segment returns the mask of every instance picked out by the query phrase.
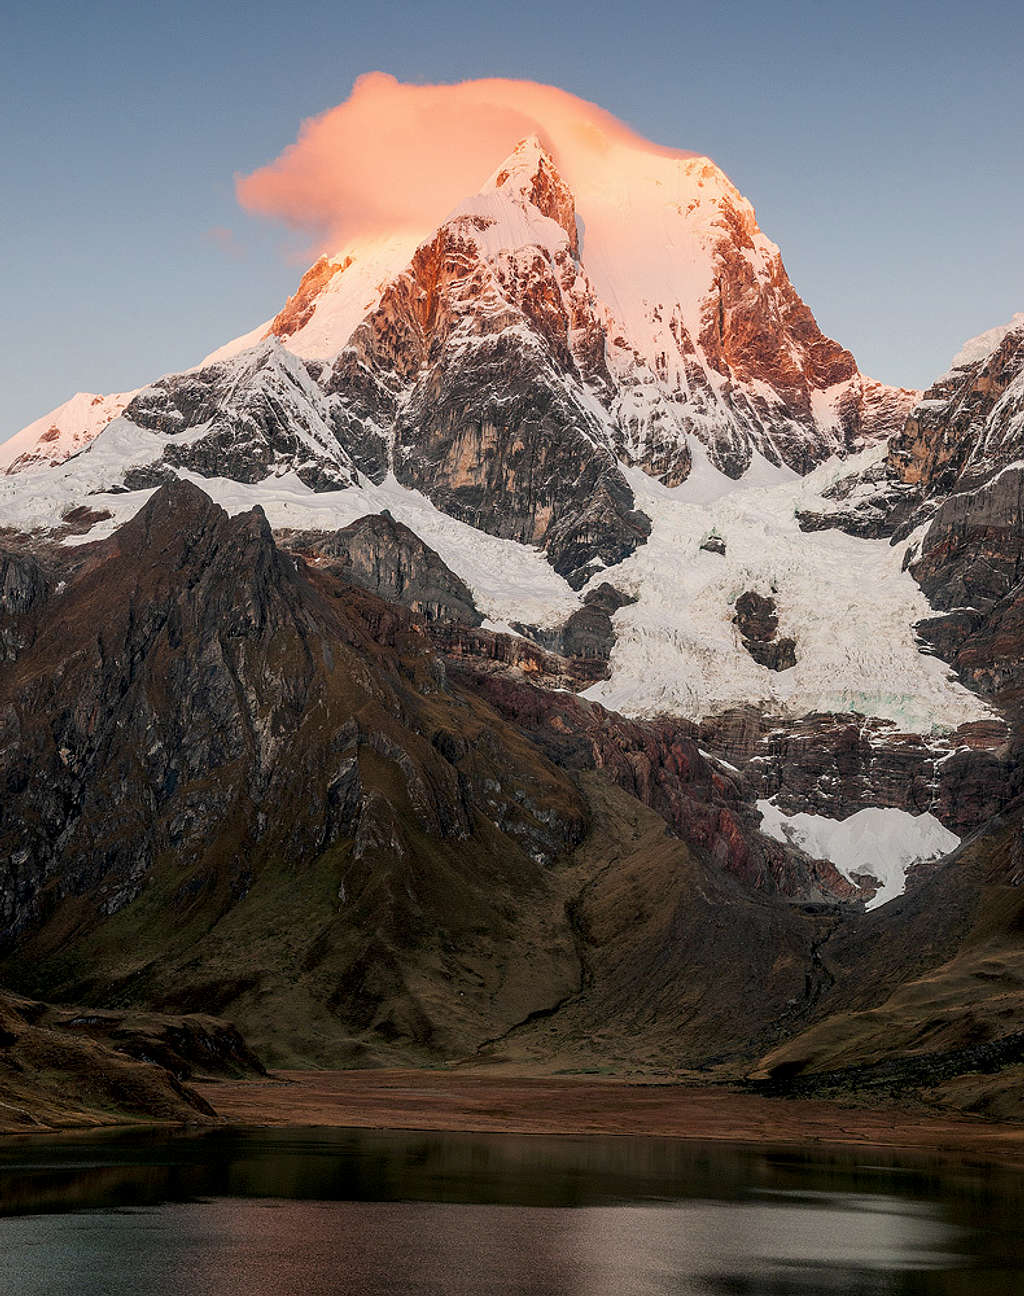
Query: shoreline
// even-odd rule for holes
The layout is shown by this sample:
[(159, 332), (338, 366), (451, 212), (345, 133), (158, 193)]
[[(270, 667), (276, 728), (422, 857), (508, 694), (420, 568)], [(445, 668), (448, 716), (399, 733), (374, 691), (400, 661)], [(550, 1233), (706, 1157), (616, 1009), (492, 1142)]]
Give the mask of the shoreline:
[(581, 1137), (591, 1136), (654, 1137), (806, 1151), (859, 1147), (998, 1163), (1024, 1170), (1024, 1126), (891, 1105), (869, 1108), (822, 1100), (764, 1097), (727, 1086), (694, 1085), (668, 1081), (637, 1081), (613, 1077), (515, 1076), (476, 1073), (387, 1069), (352, 1071), (274, 1071), (267, 1080), (191, 1082), (229, 1125), (271, 1129), (309, 1127)]
[(44, 1141), (139, 1132), (202, 1133), (219, 1130), (364, 1129), (383, 1131), (578, 1138), (656, 1138), (815, 1155), (861, 1148), (913, 1159), (926, 1158), (1024, 1172), (1024, 1126), (919, 1106), (857, 1106), (831, 1100), (760, 1096), (731, 1085), (601, 1076), (530, 1076), (502, 1073), (388, 1068), (379, 1070), (277, 1070), (260, 1079), (193, 1079), (186, 1082), (214, 1108), (216, 1115), (189, 1120), (77, 1118), (62, 1126), (0, 1130), (0, 1146), (21, 1140)]

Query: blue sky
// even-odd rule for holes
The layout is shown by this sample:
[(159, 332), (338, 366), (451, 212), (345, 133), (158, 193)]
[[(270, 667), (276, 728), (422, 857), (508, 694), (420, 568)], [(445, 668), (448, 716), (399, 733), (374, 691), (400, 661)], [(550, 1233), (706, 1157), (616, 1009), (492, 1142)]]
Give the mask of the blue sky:
[(0, 47), (3, 106), (0, 163), (4, 184), (0, 334), (0, 440), (80, 389), (118, 391), (188, 364), (276, 311), (302, 273), (295, 236), (240, 211), (233, 178), (272, 159), (293, 140), (301, 120), (345, 99), (357, 75), (377, 68), (420, 83), (497, 75), (552, 83), (596, 102), (656, 142), (710, 154), (754, 203), (762, 229), (780, 245), (791, 277), (824, 329), (853, 350), (865, 372), (891, 382), (922, 386), (941, 371), (962, 340), (1024, 309), (1024, 137), (1020, 80), (1024, 32), (1019, 3), (982, 0), (972, 8), (936, 3), (634, 3), (411, 3), (202, 4), (148, 5), (102, 2), (74, 8), (43, 3), (8, 6)]

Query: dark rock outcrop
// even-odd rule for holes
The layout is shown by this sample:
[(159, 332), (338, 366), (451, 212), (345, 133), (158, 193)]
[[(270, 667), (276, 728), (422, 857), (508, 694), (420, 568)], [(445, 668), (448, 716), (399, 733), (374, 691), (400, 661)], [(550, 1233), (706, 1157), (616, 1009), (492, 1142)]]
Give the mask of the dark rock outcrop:
[(941, 740), (903, 732), (890, 722), (855, 717), (812, 715), (765, 733), (748, 772), (757, 782), (758, 796), (773, 798), (786, 814), (807, 812), (841, 820), (865, 806), (893, 807), (914, 814), (930, 812), (959, 837), (969, 835), (999, 811), (1012, 798), (1014, 777), (1006, 727), (998, 722), (971, 724)]
[(777, 638), (778, 622), (775, 600), (752, 591), (746, 591), (736, 599), (734, 620), (740, 632), (743, 645), (752, 658), (759, 664), (775, 671), (783, 671), (796, 665), (795, 640), (788, 637)]
[(585, 593), (583, 600), (585, 606), (600, 608), (611, 615), (621, 608), (637, 602), (636, 596), (625, 594), (607, 582), (602, 582)]
[(50, 583), (37, 559), (29, 553), (0, 550), (0, 662), (15, 660), (19, 653), (31, 640), (34, 633), (32, 614), (38, 610), (50, 592)]
[[(615, 638), (611, 614), (595, 602), (574, 611), (562, 625), (550, 629), (514, 622), (512, 628), (549, 651), (564, 657), (594, 663), (607, 663)], [(602, 669), (593, 674), (593, 678), (607, 678), (607, 671)]]
[(701, 551), (712, 553), (723, 557), (727, 552), (725, 539), (715, 531), (712, 531), (702, 542), (700, 546)]
[(557, 673), (589, 683), (609, 677), (608, 661), (616, 638), (612, 618), (617, 610), (636, 601), (634, 597), (625, 594), (603, 581), (584, 596), (583, 606), (572, 613), (561, 625), (549, 628), (513, 622), (512, 628), (559, 659), (567, 659), (569, 664), (558, 671), (544, 670), (546, 687), (563, 687), (552, 676)]
[(928, 811), (961, 838), (977, 830), (1017, 795), (1021, 781), (1010, 727), (1000, 720), (969, 722), (948, 735), (926, 735), (904, 732), (892, 721), (847, 714), (812, 714), (796, 719), (769, 714), (749, 706), (706, 719), (696, 727), (701, 744), (734, 767), (756, 799), (772, 799), (785, 814), (810, 813), (841, 821), (862, 808), (877, 806), (900, 809), (916, 815)]
[[(571, 654), (563, 644), (561, 633), (557, 631), (547, 635), (533, 627), (523, 627), (530, 633), (512, 635), (480, 628), (434, 624), (430, 629), (431, 639), (441, 653), (456, 662), (473, 662), (477, 670), (499, 674), (510, 671), (517, 677), (525, 677), (545, 688), (564, 688), (577, 693), (607, 676), (607, 657), (599, 654)], [(552, 643), (550, 648), (542, 645)]]
[(285, 548), (350, 583), (370, 591), (385, 601), (396, 603), (422, 615), (427, 621), (478, 626), (483, 619), (466, 584), (450, 570), (437, 553), (408, 528), (386, 513), (368, 515), (337, 531), (283, 532), (278, 538)]

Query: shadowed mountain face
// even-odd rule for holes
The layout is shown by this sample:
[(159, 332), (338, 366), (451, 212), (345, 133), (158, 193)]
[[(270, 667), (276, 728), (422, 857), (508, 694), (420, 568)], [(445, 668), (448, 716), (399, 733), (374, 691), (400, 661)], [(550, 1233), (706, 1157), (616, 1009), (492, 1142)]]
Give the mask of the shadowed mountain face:
[[(385, 601), (340, 578), (323, 554), (354, 562), (366, 582), (376, 569), (360, 557), (396, 535), (389, 518), (301, 541), (312, 564), (279, 549), (259, 511), (230, 518), (195, 486), (165, 485), (132, 521), (104, 542), (6, 559), (11, 656), (3, 677), (3, 980), (23, 994), (89, 1006), (89, 1010), (10, 1007), (26, 1059), (58, 1032), (89, 1030), (78, 1042), (53, 1037), (68, 1069), (101, 1066), (122, 1110), (180, 1114), (192, 1100), (179, 1086), (200, 1031), (222, 1041), (226, 1067), (258, 1065), (217, 1024), (191, 1027), (180, 1013), (228, 1015), (267, 1061), (324, 1065), (497, 1059), (534, 1069), (635, 1068), (739, 1076), (763, 1053), (766, 1083), (839, 1083), (831, 1073), (886, 1057), (944, 1050), (942, 1068), (915, 1061), (914, 1083), (956, 1081), (991, 1044), (1002, 1075), (1008, 1019), (998, 979), (1013, 975), (1016, 820), (1008, 819), (907, 897), (869, 916), (839, 903), (856, 891), (833, 867), (760, 835), (751, 776), (701, 753), (696, 725), (626, 720), (576, 696), (542, 687), (548, 660), (541, 651), (533, 679), (498, 659), (452, 651), (451, 634), (502, 636), (448, 623)], [(436, 554), (399, 534), (409, 590), (451, 589)], [(901, 1029), (879, 1029), (888, 1001), (938, 977), (938, 1006), (891, 1011)], [(47, 1090), (4, 1080), (45, 1121), (59, 1118)], [(88, 1120), (99, 1090), (83, 1087), (75, 1119)], [(163, 1069), (140, 1072), (136, 1044)], [(990, 972), (997, 978), (983, 1004), (977, 986)], [(970, 1100), (1008, 1108), (986, 1088)], [(859, 1043), (843, 1025), (853, 1010)]]
[[(322, 922), (341, 921), (337, 944), (299, 917), (306, 939), (350, 967), (362, 960), (372, 963), (360, 1001), (371, 1025), (378, 1000), (398, 994), (404, 977), (394, 952), (421, 939), (445, 946), (447, 923), (487, 940), (515, 942), (519, 919), (513, 899), (543, 889), (546, 866), (585, 832), (584, 804), (572, 784), (474, 702), (452, 693), (420, 623), (357, 591), (323, 585), (277, 548), (259, 511), (230, 519), (198, 489), (184, 484), (160, 489), (144, 510), (109, 541), (77, 551), (61, 592), (25, 612), (24, 648), (3, 680), (4, 790), (0, 827), (4, 934), (9, 947), (34, 932), (32, 976), (69, 985), (150, 986), (149, 995), (189, 995), (187, 978), (160, 975), (160, 947), (168, 963), (176, 948), (195, 962), (198, 935), (266, 889), (293, 902), (310, 887), (325, 904)], [(431, 1030), (410, 993), (400, 1010), (412, 1018), (391, 1033), (420, 1039)], [(246, 979), (237, 967), (226, 989), (192, 987), (200, 1000), (232, 1001)], [(270, 902), (263, 916), (272, 929), (286, 920)], [(506, 993), (518, 1009), (516, 971), (509, 971)], [(278, 963), (290, 966), (291, 952), (279, 948)]]

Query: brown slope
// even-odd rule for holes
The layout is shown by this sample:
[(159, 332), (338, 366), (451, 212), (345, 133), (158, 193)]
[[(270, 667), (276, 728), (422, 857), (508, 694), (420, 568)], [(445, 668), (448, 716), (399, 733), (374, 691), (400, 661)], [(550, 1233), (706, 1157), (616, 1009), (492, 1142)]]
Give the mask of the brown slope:
[(754, 1074), (775, 1090), (791, 1092), (931, 1093), (933, 1097), (1005, 1116), (1024, 1117), (1024, 938), (1024, 866), (1020, 846), (1024, 807), (1017, 803), (968, 842), (920, 887), (863, 918), (842, 924), (821, 952), (832, 986), (820, 999), (817, 1023), (762, 1058)]
[[(230, 519), (194, 487), (166, 486), (112, 539), (80, 552), (64, 593), (39, 621), (32, 643), (0, 678), (0, 708), (8, 740), (0, 765), (5, 795), (0, 806), (0, 887), (9, 979), (31, 990), (94, 1001), (229, 1008), (312, 1054), (366, 1031), (380, 1043), (446, 1049), (462, 1027), (424, 1004), (434, 991), (410, 986), (406, 952), (428, 949), (443, 982), (445, 960), (492, 942), (504, 949), (527, 937), (518, 914), (524, 897), (544, 899), (546, 864), (584, 831), (583, 805), (570, 782), (484, 708), (451, 692), (419, 626), (403, 612), (308, 574), (278, 550), (259, 511)], [(535, 981), (500, 961), (466, 993), (466, 1018), (514, 1019), (531, 1007)], [(537, 918), (529, 934), (539, 961), (557, 981), (564, 954)], [(284, 1015), (275, 1021), (266, 989), (273, 981)], [(305, 1006), (295, 1022), (287, 1019), (296, 998)], [(316, 983), (304, 986), (297, 959)]]
[(0, 1132), (28, 1132), (77, 1126), (89, 1127), (138, 1121), (205, 1122), (215, 1117), (212, 1107), (190, 1086), (193, 1079), (252, 1078), (266, 1073), (234, 1029), (211, 1018), (165, 1018), (150, 1014), (101, 1012), (71, 1008), (58, 1009), (0, 991)]
[(582, 775), (594, 819), (594, 830), (560, 877), (580, 960), (580, 983), (553, 1011), (535, 1015), (487, 1045), (480, 1058), (544, 1071), (677, 1072), (712, 1069), (734, 1074), (737, 1063), (796, 1029), (812, 1009), (821, 985), (814, 950), (836, 921), (830, 909), (799, 909), (748, 889), (666, 831), (665, 821), (599, 773)]

